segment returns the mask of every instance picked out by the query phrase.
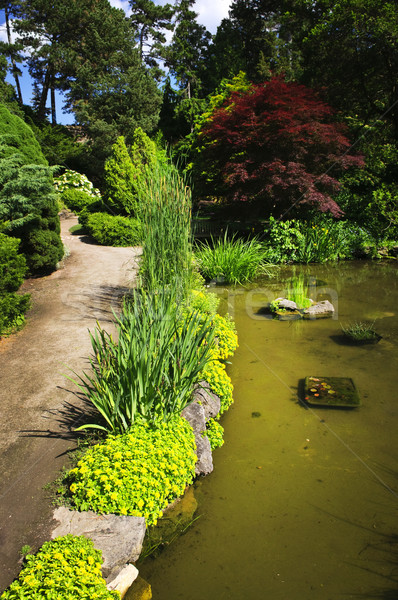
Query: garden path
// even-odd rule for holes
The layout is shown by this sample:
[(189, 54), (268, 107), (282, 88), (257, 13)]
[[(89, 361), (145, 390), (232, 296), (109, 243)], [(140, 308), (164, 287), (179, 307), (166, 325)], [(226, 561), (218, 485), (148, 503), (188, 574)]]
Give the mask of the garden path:
[(76, 387), (65, 376), (71, 369), (80, 374), (87, 366), (91, 348), (87, 329), (94, 329), (97, 319), (104, 328), (111, 328), (112, 308), (117, 306), (123, 293), (134, 284), (139, 249), (103, 247), (92, 244), (87, 236), (73, 235), (68, 230), (78, 222), (75, 216), (61, 220), (61, 233), (63, 241), (70, 253), (59, 270), (46, 277), (29, 279), (23, 284), (22, 291), (32, 293), (32, 305), (25, 328), (17, 334), (0, 342), (0, 474), (0, 592), (8, 586), (20, 569), (18, 562), (22, 545), (29, 544), (34, 550), (49, 537), (52, 509), (50, 495), (43, 487), (54, 479), (67, 461), (66, 451), (74, 445), (73, 429), (77, 426), (83, 403), (74, 393)]

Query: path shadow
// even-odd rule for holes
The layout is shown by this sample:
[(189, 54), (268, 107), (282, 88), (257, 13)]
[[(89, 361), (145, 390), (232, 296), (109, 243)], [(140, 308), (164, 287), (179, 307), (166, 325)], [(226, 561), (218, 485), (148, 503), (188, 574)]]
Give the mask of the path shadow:
[[(77, 428), (87, 424), (100, 422), (101, 417), (95, 408), (87, 399), (83, 393), (58, 386), (58, 389), (61, 389), (74, 396), (75, 401), (64, 401), (62, 408), (52, 409), (48, 409), (43, 412), (42, 418), (51, 422), (53, 425), (46, 429), (34, 430), (25, 429), (19, 431), (22, 437), (35, 438), (42, 438), (76, 442), (87, 434), (83, 431), (76, 431)], [(70, 449), (65, 452), (57, 456), (69, 453)], [(53, 426), (56, 422), (56, 427)]]

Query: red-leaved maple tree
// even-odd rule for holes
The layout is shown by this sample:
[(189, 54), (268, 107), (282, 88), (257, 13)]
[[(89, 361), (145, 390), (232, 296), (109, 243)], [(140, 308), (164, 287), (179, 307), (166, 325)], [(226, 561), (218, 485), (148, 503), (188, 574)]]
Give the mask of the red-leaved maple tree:
[(230, 200), (252, 202), (263, 213), (271, 213), (279, 216), (292, 207), (305, 204), (338, 217), (343, 213), (332, 197), (339, 189), (338, 175), (351, 165), (362, 166), (362, 157), (349, 154), (350, 143), (345, 134), (344, 126), (333, 121), (333, 110), (311, 90), (302, 85), (286, 82), (280, 77), (275, 77), (263, 84), (252, 86), (247, 93), (233, 93), (226, 101), (224, 106), (215, 111), (201, 131), (201, 169), (208, 182), (215, 187), (215, 194), (220, 193)]

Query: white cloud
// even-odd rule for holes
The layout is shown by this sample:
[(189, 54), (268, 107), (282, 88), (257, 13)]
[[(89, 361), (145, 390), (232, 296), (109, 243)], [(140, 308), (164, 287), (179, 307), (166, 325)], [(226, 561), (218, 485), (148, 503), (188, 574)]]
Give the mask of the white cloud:
[(193, 9), (199, 14), (197, 19), (199, 23), (204, 25), (212, 34), (216, 33), (217, 28), (221, 21), (223, 19), (228, 17), (228, 13), (231, 0), (197, 0)]
[(109, 0), (109, 2), (111, 6), (116, 8), (123, 9), (128, 17), (131, 13), (131, 8), (129, 4), (128, 0)]

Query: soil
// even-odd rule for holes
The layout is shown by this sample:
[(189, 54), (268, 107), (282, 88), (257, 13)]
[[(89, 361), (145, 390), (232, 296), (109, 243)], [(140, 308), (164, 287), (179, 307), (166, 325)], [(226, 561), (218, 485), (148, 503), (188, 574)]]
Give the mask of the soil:
[(0, 379), (1, 383), (0, 420), (1, 433), (0, 440), (0, 591), (4, 590), (18, 574), (21, 567), (20, 550), (26, 543), (34, 551), (47, 540), (53, 527), (51, 493), (43, 487), (54, 480), (64, 466), (68, 466), (67, 451), (76, 446), (77, 434), (73, 431), (82, 421), (87, 407), (78, 393), (78, 388), (66, 377), (87, 370), (91, 347), (88, 329), (94, 330), (97, 321), (110, 332), (112, 326), (112, 309), (117, 309), (122, 296), (134, 285), (137, 269), (138, 248), (123, 248), (103, 247), (96, 245), (86, 236), (70, 234), (69, 229), (78, 223), (75, 216), (61, 220), (61, 235), (69, 254), (59, 269), (49, 276), (26, 280), (21, 290), (32, 294), (32, 307), (27, 316), (27, 323), (23, 330), (11, 337), (0, 341)]

